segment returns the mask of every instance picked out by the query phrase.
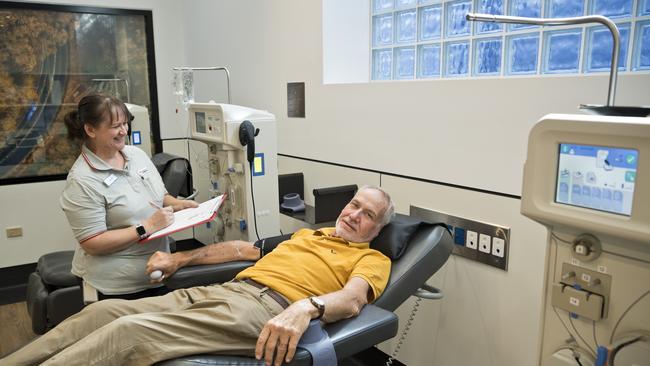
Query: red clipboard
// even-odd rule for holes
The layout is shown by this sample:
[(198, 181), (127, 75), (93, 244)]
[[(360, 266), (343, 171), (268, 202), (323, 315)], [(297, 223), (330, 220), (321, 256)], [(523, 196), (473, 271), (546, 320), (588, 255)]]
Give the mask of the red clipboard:
[(138, 243), (145, 243), (151, 240), (170, 235), (183, 230), (212, 221), (216, 216), (220, 207), (227, 197), (225, 194), (202, 203), (199, 207), (182, 210), (174, 213), (175, 219), (172, 224), (152, 234)]

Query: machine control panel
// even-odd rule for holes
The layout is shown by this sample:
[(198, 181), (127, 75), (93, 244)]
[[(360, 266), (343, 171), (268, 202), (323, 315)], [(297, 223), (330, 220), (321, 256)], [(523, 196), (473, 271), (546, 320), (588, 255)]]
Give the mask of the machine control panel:
[(190, 127), (191, 129), (192, 138), (205, 142), (226, 143), (225, 135), (226, 131), (225, 123), (223, 115), (223, 111), (220, 105), (208, 103), (194, 103), (189, 106)]
[(611, 276), (607, 274), (598, 272), (568, 263), (562, 263), (562, 270), (559, 283), (554, 284), (552, 299), (553, 306), (560, 308), (575, 314), (580, 315), (593, 320), (599, 320), (607, 317), (611, 285)]

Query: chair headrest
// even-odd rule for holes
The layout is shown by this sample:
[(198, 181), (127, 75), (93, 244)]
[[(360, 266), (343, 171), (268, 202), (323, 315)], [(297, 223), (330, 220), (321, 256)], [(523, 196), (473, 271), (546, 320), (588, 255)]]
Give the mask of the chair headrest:
[(389, 224), (383, 227), (376, 238), (371, 241), (370, 247), (381, 252), (392, 260), (395, 260), (400, 258), (404, 252), (410, 240), (420, 226), (421, 221), (406, 215), (396, 214)]

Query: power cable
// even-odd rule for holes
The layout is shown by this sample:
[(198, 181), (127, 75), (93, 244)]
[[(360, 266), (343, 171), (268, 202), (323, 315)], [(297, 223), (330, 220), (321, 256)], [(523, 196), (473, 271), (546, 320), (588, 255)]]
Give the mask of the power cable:
[(624, 312), (621, 315), (617, 321), (613, 329), (612, 330), (609, 341), (610, 345), (611, 344), (615, 335), (616, 331), (622, 320), (632, 308), (646, 296), (650, 294), (650, 290), (648, 290), (628, 306)]
[(257, 240), (261, 240), (259, 234), (257, 226), (257, 217), (255, 205), (254, 191), (253, 188), (253, 173), (254, 169), (253, 162), (250, 162), (250, 182), (251, 194), (253, 210), (253, 217), (255, 232), (257, 239)]

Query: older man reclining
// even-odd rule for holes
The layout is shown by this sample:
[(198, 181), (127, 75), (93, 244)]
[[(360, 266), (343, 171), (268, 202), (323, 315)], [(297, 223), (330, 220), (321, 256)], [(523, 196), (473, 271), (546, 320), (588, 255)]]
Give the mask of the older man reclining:
[(390, 259), (369, 247), (369, 243), (392, 218), (394, 209), (389, 195), (379, 188), (366, 186), (360, 189), (339, 215), (335, 228), (299, 231), (262, 259), (260, 250), (251, 243), (236, 241), (215, 244), (187, 253), (155, 253), (148, 263), (148, 273), (159, 269), (167, 277), (184, 265), (217, 263), (241, 259), (259, 260), (252, 266), (239, 273), (233, 281), (224, 284), (180, 289), (163, 296), (132, 300), (105, 300), (92, 304), (31, 343), (0, 361), (0, 365), (141, 365), (192, 354), (209, 353), (252, 355), (270, 365), (278, 365), (293, 358), (298, 342), (311, 320), (319, 318), (328, 323), (358, 315), (364, 305), (380, 296), (387, 283), (390, 272)]

